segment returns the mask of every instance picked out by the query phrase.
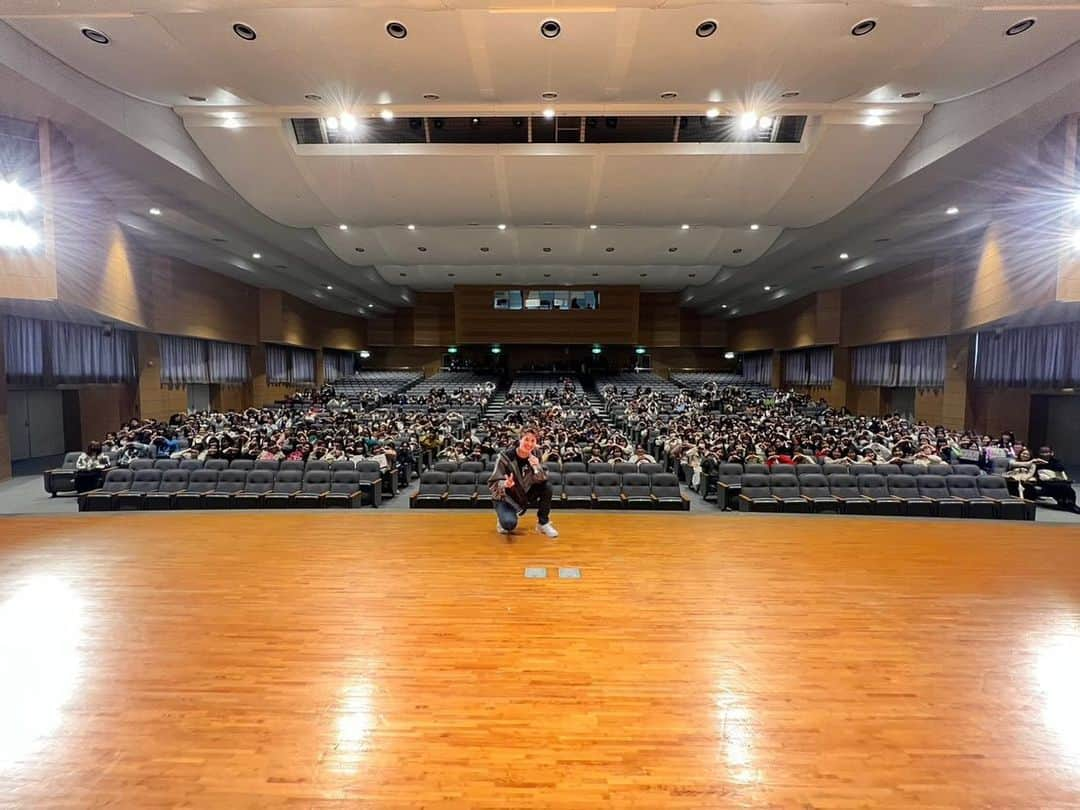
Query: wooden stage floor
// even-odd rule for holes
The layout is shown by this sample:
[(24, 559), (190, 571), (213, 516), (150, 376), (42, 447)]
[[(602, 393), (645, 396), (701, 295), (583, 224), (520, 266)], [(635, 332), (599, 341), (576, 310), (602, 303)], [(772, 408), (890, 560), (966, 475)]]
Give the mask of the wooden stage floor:
[[(813, 517), (556, 514), (562, 536), (555, 542), (529, 531), (509, 541), (495, 533), (492, 513), (379, 513), (202, 513), (0, 518), (0, 807), (121, 807), (646, 808), (1075, 808), (1080, 806), (1080, 530), (1034, 524)], [(558, 579), (558, 567), (579, 568), (581, 579)], [(547, 579), (524, 578), (529, 566), (547, 568)]]

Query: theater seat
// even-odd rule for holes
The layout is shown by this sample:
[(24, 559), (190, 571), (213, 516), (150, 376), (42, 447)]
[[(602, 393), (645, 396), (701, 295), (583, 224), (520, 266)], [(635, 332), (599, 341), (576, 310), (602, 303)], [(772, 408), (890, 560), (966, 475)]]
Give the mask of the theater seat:
[(142, 508), (144, 497), (149, 493), (159, 490), (162, 472), (153, 468), (136, 471), (131, 484), (127, 490), (118, 492), (114, 495), (112, 508), (116, 510), (137, 510)]
[(82, 452), (70, 452), (65, 455), (61, 467), (47, 470), (43, 474), (43, 484), (45, 491), (54, 497), (61, 492), (74, 492), (76, 488), (75, 480), (76, 470), (76, 464)]
[(444, 505), (454, 508), (471, 508), (476, 496), (476, 475), (471, 472), (464, 472), (460, 471), (450, 473), (448, 481), (447, 494)]
[(870, 515), (874, 513), (873, 502), (860, 492), (856, 477), (843, 473), (835, 473), (828, 476), (830, 494), (838, 500), (843, 514), (856, 515)]
[(234, 470), (225, 468), (220, 472), (216, 486), (213, 490), (204, 494), (198, 503), (200, 507), (210, 509), (230, 508), (232, 497), (244, 487), (248, 473), (241, 470)]
[(232, 508), (257, 508), (263, 505), (265, 497), (273, 488), (275, 479), (274, 473), (264, 470), (252, 470), (246, 474), (246, 478), (243, 488), (232, 496), (231, 504)]
[(101, 488), (85, 493), (79, 497), (79, 511), (100, 511), (113, 509), (114, 496), (118, 493), (127, 490), (133, 482), (134, 474), (129, 469), (118, 468), (107, 471)]
[(690, 507), (689, 498), (682, 493), (677, 477), (671, 473), (658, 473), (651, 476), (651, 493), (657, 508), (663, 510), (672, 510), (687, 511)]
[(448, 485), (448, 473), (433, 470), (422, 473), (418, 491), (410, 498), (410, 508), (433, 508), (441, 506), (446, 496)]
[(324, 506), (325, 499), (332, 487), (332, 474), (329, 470), (316, 469), (305, 471), (300, 490), (295, 494), (290, 502), (290, 506), (297, 508), (320, 508)]
[(997, 517), (998, 509), (996, 502), (981, 495), (977, 486), (975, 477), (963, 475), (952, 475), (945, 478), (949, 496), (965, 502), (965, 517), (980, 519), (992, 519)]
[(839, 513), (840, 509), (840, 500), (831, 493), (828, 481), (823, 474), (804, 474), (799, 479), (799, 494), (810, 503), (813, 512), (818, 513), (824, 512)]
[(584, 471), (563, 473), (564, 506), (575, 508), (589, 508), (593, 506), (591, 477)]
[(200, 508), (202, 497), (206, 494), (216, 489), (219, 475), (217, 471), (200, 469), (190, 470), (187, 487), (173, 496), (171, 504), (173, 508), (186, 509)]
[(752, 473), (742, 475), (742, 488), (738, 498), (739, 510), (743, 512), (767, 512), (774, 513), (780, 511), (780, 502), (772, 495), (769, 483), (771, 476)]
[(364, 494), (367, 503), (377, 508), (383, 499), (382, 477), (378, 461), (360, 461), (355, 464), (359, 478), (361, 490)]
[(289, 506), (292, 499), (301, 488), (303, 477), (298, 471), (291, 470), (277, 472), (272, 489), (263, 496), (263, 505), (269, 508), (285, 508)]
[[(890, 494), (900, 499), (903, 504), (903, 514), (912, 517), (931, 517), (937, 514), (935, 499), (928, 497), (922, 493), (917, 483), (919, 479), (911, 476), (900, 474), (889, 476), (886, 481)], [(940, 479), (943, 485), (944, 479)]]
[(593, 500), (594, 508), (607, 509), (618, 509), (623, 508), (625, 504), (621, 492), (621, 483), (620, 476), (613, 473), (603, 473), (593, 476)]
[[(770, 475), (770, 492), (778, 501), (784, 513), (811, 513), (811, 504), (801, 496), (798, 481), (794, 473), (783, 473)], [(777, 466), (789, 466), (787, 465), (773, 465)]]
[(717, 505), (722, 509), (738, 509), (737, 498), (741, 491), (743, 475), (743, 468), (741, 464), (733, 463), (724, 463), (719, 465), (715, 480), (717, 491)]
[(997, 507), (997, 516), (1002, 519), (1011, 520), (1034, 520), (1036, 507), (1034, 502), (1014, 496), (1009, 493), (1005, 479), (998, 476), (980, 476), (976, 481), (981, 496), (995, 502)]
[(627, 507), (631, 509), (653, 509), (655, 504), (649, 476), (639, 473), (627, 473), (622, 476), (622, 482), (621, 495)]
[(894, 516), (899, 516), (903, 514), (904, 504), (901, 499), (891, 494), (883, 476), (872, 473), (857, 476), (860, 494), (869, 499), (873, 505), (873, 513), (877, 515)]
[(363, 505), (364, 497), (361, 491), (359, 475), (355, 470), (342, 470), (332, 472), (332, 478), (330, 490), (323, 499), (323, 505), (328, 508), (358, 508)]
[(933, 505), (930, 513), (940, 517), (955, 518), (963, 518), (966, 513), (966, 506), (963, 500), (950, 495), (945, 477), (933, 475), (924, 475), (916, 478), (919, 493), (922, 497), (931, 501)]
[(171, 509), (175, 495), (188, 487), (190, 473), (186, 470), (174, 469), (162, 472), (161, 482), (158, 490), (146, 494), (143, 505), (145, 509), (156, 510), (164, 510)]

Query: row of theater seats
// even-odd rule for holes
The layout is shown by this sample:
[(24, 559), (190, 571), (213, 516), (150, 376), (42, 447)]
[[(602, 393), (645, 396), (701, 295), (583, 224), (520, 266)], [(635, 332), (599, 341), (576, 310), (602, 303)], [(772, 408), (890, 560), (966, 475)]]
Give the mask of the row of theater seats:
[(296, 507), (304, 508), (377, 506), (381, 499), (381, 479), (361, 480), (361, 473), (354, 469), (327, 470), (317, 469), (308, 471), (285, 469), (276, 472), (268, 469), (166, 469), (141, 469), (118, 468), (107, 471), (101, 488), (79, 495), (79, 511), (253, 508), (271, 507), (280, 508)]
[[(553, 491), (553, 508), (644, 509), (689, 510), (689, 500), (681, 493), (676, 475), (660, 472), (651, 475), (637, 472), (621, 475), (614, 472), (604, 472), (593, 475), (583, 471), (567, 473), (548, 471), (548, 479)], [(419, 489), (411, 498), (410, 507), (415, 508), (450, 508), (491, 507), (492, 499), (487, 483), (489, 473), (468, 471), (446, 472), (432, 470), (421, 474)]]
[(1035, 503), (1010, 495), (1005, 479), (998, 476), (877, 474), (871, 473), (856, 476), (844, 473), (795, 475), (787, 473), (771, 474), (742, 474), (738, 483), (720, 483), (718, 502), (731, 508), (736, 503), (740, 511), (755, 512), (831, 513), (925, 517), (976, 518), (1020, 520), (1034, 520)]
[[(617, 463), (597, 462), (588, 463), (580, 462), (545, 462), (542, 467), (550, 473), (559, 473), (563, 475), (571, 473), (587, 473), (593, 475), (603, 473), (614, 473), (620, 475), (631, 473), (638, 473), (649, 475), (665, 472), (664, 465), (655, 463), (643, 463), (621, 462)], [(437, 461), (432, 466), (432, 470), (440, 472), (451, 473), (460, 471), (477, 473), (494, 470), (495, 460), (487, 461), (469, 461), (465, 462)]]
[[(134, 472), (153, 469), (163, 472), (174, 470), (184, 470), (191, 472), (204, 469), (220, 472), (227, 470), (251, 471), (260, 470), (276, 473), (280, 471), (296, 471), (302, 473), (318, 471), (334, 473), (345, 471), (359, 472), (361, 482), (380, 482), (380, 498), (393, 497), (398, 492), (397, 470), (380, 470), (379, 462), (363, 460), (355, 462), (345, 460), (332, 462), (316, 460), (308, 461), (255, 461), (248, 459), (237, 459), (231, 460), (216, 458), (203, 461), (194, 459), (134, 459), (126, 468)], [(63, 467), (46, 471), (44, 475), (44, 489), (52, 494), (75, 490), (75, 463), (81, 453), (68, 453)]]

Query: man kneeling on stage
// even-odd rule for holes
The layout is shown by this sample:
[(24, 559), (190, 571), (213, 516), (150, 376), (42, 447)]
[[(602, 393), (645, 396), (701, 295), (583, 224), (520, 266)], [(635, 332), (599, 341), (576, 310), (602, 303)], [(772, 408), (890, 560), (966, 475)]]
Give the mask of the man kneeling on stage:
[(516, 445), (499, 453), (494, 470), (488, 482), (498, 520), (497, 529), (500, 534), (509, 534), (516, 528), (519, 515), (523, 514), (530, 504), (536, 505), (538, 518), (537, 531), (551, 538), (558, 537), (558, 532), (550, 522), (550, 514), (552, 499), (552, 489), (536, 451), (538, 436), (534, 429), (526, 428), (521, 433)]

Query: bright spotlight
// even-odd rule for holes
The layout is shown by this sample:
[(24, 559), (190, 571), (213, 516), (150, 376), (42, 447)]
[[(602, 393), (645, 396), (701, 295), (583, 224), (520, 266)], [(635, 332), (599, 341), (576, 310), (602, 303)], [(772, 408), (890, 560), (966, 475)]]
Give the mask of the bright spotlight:
[(741, 130), (750, 130), (756, 126), (759, 118), (756, 112), (751, 112), (742, 113), (738, 119), (738, 123)]
[(340, 124), (346, 131), (350, 132), (355, 131), (358, 125), (357, 117), (349, 113), (343, 113), (340, 117)]
[(750, 228), (751, 231), (755, 231), (759, 230), (760, 226), (759, 224), (752, 224), (751, 223)]
[(36, 200), (33, 194), (14, 181), (0, 182), (0, 213), (28, 213), (36, 207)]
[(712, 119), (719, 117), (720, 111), (716, 108), (709, 108), (705, 114), (707, 118)]
[(363, 359), (369, 359), (371, 355), (369, 350), (362, 350), (358, 353), (362, 360)]
[(845, 253), (841, 253), (839, 256), (840, 260), (846, 260), (849, 258), (849, 254)]
[(598, 225), (594, 224), (590, 224), (589, 228), (591, 229), (589, 230), (596, 230), (598, 227)]
[(543, 111), (543, 117), (548, 120), (554, 119), (555, 115), (555, 110), (552, 108), (545, 108)]
[(162, 212), (160, 208), (155, 207), (149, 208), (149, 214), (155, 216), (161, 216)]
[(882, 125), (882, 120), (880, 116), (871, 115), (867, 117), (864, 121), (864, 125), (870, 127), (874, 127)]
[(251, 254), (252, 255), (252, 259), (257, 260), (261, 259), (262, 257), (261, 253), (256, 252)]
[(731, 351), (729, 351), (724, 353), (724, 359), (730, 360), (735, 359), (735, 353)]
[(240, 127), (240, 121), (236, 118), (229, 117), (225, 119), (223, 125), (225, 128), (234, 129)]
[(1080, 251), (1080, 228), (1074, 234), (1072, 238), (1072, 245), (1075, 250)]
[(501, 231), (505, 231), (507, 229), (507, 225), (505, 224), (497, 224), (497, 229)]
[(946, 214), (951, 216), (958, 215), (959, 211), (958, 207), (954, 206), (950, 206), (950, 207), (946, 209)]
[(772, 116), (763, 116), (758, 119), (758, 127), (761, 129), (769, 129), (773, 126), (774, 120)]
[(339, 119), (335, 116), (330, 116), (325, 119), (325, 124), (328, 131), (336, 131), (339, 127)]
[(394, 115), (393, 110), (385, 109), (380, 112), (381, 118), (385, 121), (391, 121), (394, 119)]
[(0, 219), (0, 248), (32, 250), (37, 247), (40, 241), (40, 237), (37, 231), (21, 221), (6, 219)]
[(348, 225), (346, 224), (339, 224), (339, 227), (338, 225), (340, 231), (347, 231), (348, 229)]
[(681, 225), (681, 230), (689, 230), (691, 226), (690, 225), (690, 224), (685, 223)]

